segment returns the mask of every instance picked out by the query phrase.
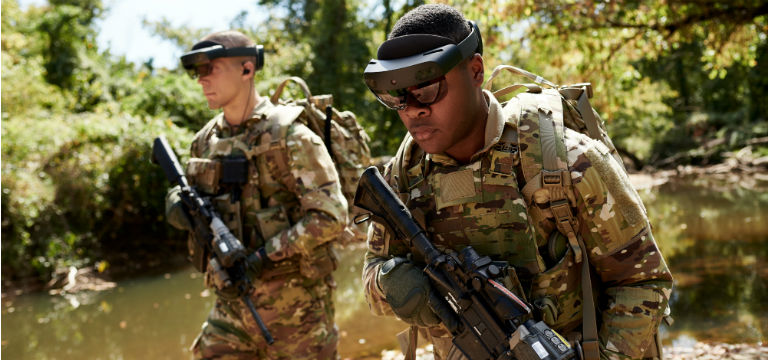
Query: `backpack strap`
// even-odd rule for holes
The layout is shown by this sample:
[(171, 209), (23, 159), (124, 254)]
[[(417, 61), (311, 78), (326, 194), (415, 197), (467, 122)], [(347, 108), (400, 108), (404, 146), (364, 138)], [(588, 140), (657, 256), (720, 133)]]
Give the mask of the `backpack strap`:
[[(544, 188), (548, 191), (550, 206), (558, 231), (567, 236), (569, 244), (574, 252), (575, 261), (581, 264), (583, 310), (582, 333), (583, 338), (582, 343), (585, 359), (590, 360), (599, 360), (599, 347), (595, 305), (591, 276), (586, 248), (583, 241), (578, 235), (579, 223), (571, 209), (571, 201), (575, 200), (570, 174), (567, 165), (564, 132), (562, 97), (556, 89), (544, 89), (541, 94), (523, 93), (518, 95), (521, 111), (518, 127), (518, 136), (521, 140), (526, 139), (521, 158), (522, 169), (527, 181), (522, 191), (528, 203), (536, 189)], [(530, 154), (540, 154), (540, 158), (536, 156)]]
[(589, 83), (580, 83), (561, 87), (559, 90), (565, 99), (575, 101), (576, 106), (588, 136), (593, 139), (601, 142), (607, 146), (611, 154), (620, 165), (626, 171), (623, 161), (611, 139), (608, 135), (602, 120), (594, 110), (589, 101), (592, 96), (592, 85)]
[(289, 82), (294, 82), (298, 84), (302, 90), (308, 102), (312, 95), (306, 83), (302, 78), (295, 76), (291, 76), (280, 83), (273, 94), (270, 97), (270, 102), (276, 105), (278, 104), (280, 97), (284, 89)]

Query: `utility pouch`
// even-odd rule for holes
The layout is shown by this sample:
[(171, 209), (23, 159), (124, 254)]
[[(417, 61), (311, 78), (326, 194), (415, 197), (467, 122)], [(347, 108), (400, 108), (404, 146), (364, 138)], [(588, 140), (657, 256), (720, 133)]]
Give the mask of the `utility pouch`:
[(290, 222), (284, 207), (282, 206), (276, 206), (257, 210), (248, 210), (246, 213), (247, 220), (249, 224), (254, 224), (260, 234), (260, 238), (264, 241), (268, 241), (272, 237), (291, 226)]
[(553, 230), (550, 234), (547, 241), (546, 248), (543, 252), (542, 256), (545, 261), (545, 264), (548, 270), (553, 267), (563, 259), (567, 251), (569, 244), (567, 237), (557, 230)]
[(218, 211), (222, 221), (238, 240), (243, 240), (243, 226), (241, 214), (241, 203), (238, 201), (232, 201), (232, 195), (228, 192), (210, 199), (214, 207)]
[(526, 293), (522, 284), (517, 274), (516, 269), (512, 266), (508, 266), (505, 261), (503, 264), (499, 264), (499, 268), (503, 269), (502, 272), (503, 277), (502, 280), (504, 286), (523, 300), (526, 301)]
[(186, 174), (191, 185), (200, 191), (207, 194), (217, 194), (219, 187), (219, 181), (221, 174), (221, 163), (216, 160), (200, 158), (191, 158), (188, 163)]
[(312, 279), (321, 279), (333, 272), (338, 266), (338, 256), (331, 244), (326, 243), (314, 249), (309, 257), (301, 256), (299, 267), (300, 273), (305, 277)]
[(558, 261), (543, 272), (534, 276), (531, 287), (531, 298), (538, 317), (546, 322), (550, 327), (560, 329), (567, 333), (581, 324), (582, 310), (582, 296), (581, 273), (575, 260), (573, 250), (570, 246), (566, 246), (564, 254), (559, 256)]
[(248, 182), (248, 161), (245, 157), (239, 156), (237, 157), (226, 157), (221, 160), (221, 177), (220, 179), (221, 183), (226, 184), (242, 185)]
[(205, 272), (207, 264), (208, 258), (208, 254), (205, 248), (199, 245), (198, 240), (194, 238), (196, 235), (194, 233), (190, 232), (187, 239), (188, 256), (188, 260), (192, 263), (196, 270), (201, 272)]

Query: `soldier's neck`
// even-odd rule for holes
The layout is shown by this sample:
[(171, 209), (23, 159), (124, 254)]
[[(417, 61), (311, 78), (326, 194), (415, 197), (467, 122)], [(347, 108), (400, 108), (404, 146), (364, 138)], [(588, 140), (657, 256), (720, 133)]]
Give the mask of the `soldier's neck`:
[(472, 116), (474, 125), (470, 130), (461, 140), (445, 151), (445, 153), (453, 158), (460, 164), (467, 164), (471, 161), (473, 156), (485, 146), (485, 131), (489, 110), (489, 104), (480, 92), (480, 101)]
[(260, 104), (260, 103), (265, 100), (256, 93), (253, 93), (239, 101), (236, 101), (228, 105), (223, 108), (224, 116), (225, 121), (232, 127), (236, 127), (242, 124), (245, 120), (249, 119), (252, 112), (256, 105)]

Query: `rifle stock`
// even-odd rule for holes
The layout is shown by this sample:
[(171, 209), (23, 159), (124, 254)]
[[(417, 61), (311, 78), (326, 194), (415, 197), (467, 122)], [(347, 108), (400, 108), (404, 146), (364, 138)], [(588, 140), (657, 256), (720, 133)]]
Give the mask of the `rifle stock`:
[(180, 186), (180, 196), (184, 205), (188, 210), (194, 229), (193, 237), (197, 246), (201, 251), (191, 259), (199, 271), (206, 271), (206, 262), (209, 258), (214, 259), (215, 266), (221, 266), (225, 272), (226, 286), (233, 286), (237, 288), (241, 300), (247, 306), (268, 344), (272, 344), (274, 340), (258, 314), (254, 305), (248, 297), (252, 288), (252, 284), (246, 273), (246, 263), (247, 251), (240, 241), (231, 233), (213, 207), (208, 198), (200, 196), (194, 188), (189, 185), (176, 155), (164, 136), (160, 136), (154, 139), (152, 161), (160, 165), (171, 184)]
[[(552, 339), (540, 334), (557, 334), (542, 322), (536, 323), (529, 319), (531, 313), (530, 306), (503, 286), (499, 280), (503, 277), (505, 263), (493, 261), (487, 256), (481, 256), (469, 245), (458, 252), (442, 252), (433, 246), (423, 230), (413, 218), (409, 210), (386, 183), (376, 167), (368, 167), (361, 176), (354, 204), (368, 212), (369, 217), (385, 225), (395, 236), (406, 240), (426, 261), (425, 271), (438, 295), (430, 298), (429, 304), (453, 335), (453, 343), (468, 359), (524, 359), (561, 360), (573, 358), (576, 353), (562, 337)], [(514, 335), (521, 335), (514, 347), (509, 344)], [(357, 218), (358, 223), (369, 218)], [(534, 345), (536, 341), (545, 344)]]

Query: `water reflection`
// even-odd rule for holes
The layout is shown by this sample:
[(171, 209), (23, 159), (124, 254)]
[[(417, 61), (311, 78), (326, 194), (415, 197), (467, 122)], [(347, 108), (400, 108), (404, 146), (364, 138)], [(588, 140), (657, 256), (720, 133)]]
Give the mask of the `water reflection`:
[(2, 355), (10, 359), (164, 359), (181, 358), (192, 341), (212, 301), (212, 297), (206, 297), (199, 275), (189, 270), (153, 278), (144, 278), (122, 283), (115, 289), (97, 293), (90, 292), (69, 296), (30, 295), (4, 303), (2, 315)]
[[(642, 193), (654, 224), (654, 234), (675, 276), (676, 288), (672, 301), (675, 324), (664, 331), (665, 343), (685, 342), (691, 339), (754, 343), (768, 340), (768, 193), (736, 189), (715, 191), (684, 184), (668, 184), (661, 188)], [(11, 359), (189, 359), (188, 347), (196, 335), (213, 301), (213, 296), (203, 288), (201, 276), (190, 268), (175, 273), (120, 282), (117, 288), (98, 293), (82, 293), (68, 297), (37, 294), (4, 301), (2, 308), (2, 356)], [(397, 348), (395, 334), (406, 326), (395, 319), (371, 316), (363, 297), (360, 273), (364, 248), (354, 247), (342, 251), (342, 262), (335, 276), (338, 283), (336, 308), (341, 337), (339, 349), (342, 356), (357, 359), (380, 358), (381, 350)]]
[(690, 183), (677, 182), (667, 184), (659, 189), (642, 193), (654, 225), (654, 234), (674, 275), (676, 288), (671, 302), (675, 324), (667, 330), (665, 343), (688, 336), (700, 340), (723, 341), (733, 343), (768, 342), (768, 192), (734, 188), (712, 189), (696, 186)]
[[(186, 359), (190, 357), (189, 348), (214, 301), (212, 293), (204, 289), (200, 274), (190, 268), (173, 274), (137, 279), (121, 283), (117, 288), (101, 292), (83, 292), (76, 295), (52, 296), (45, 294), (28, 295), (4, 302), (2, 312), (2, 355), (9, 359)], [(336, 275), (338, 286), (336, 294), (337, 321), (341, 332), (339, 350), (342, 356), (358, 359), (379, 358), (382, 350), (395, 348), (397, 344), (394, 334), (405, 328), (404, 323), (392, 318), (381, 318), (371, 315), (363, 297), (360, 273), (364, 249), (359, 246), (341, 251), (342, 260)]]

